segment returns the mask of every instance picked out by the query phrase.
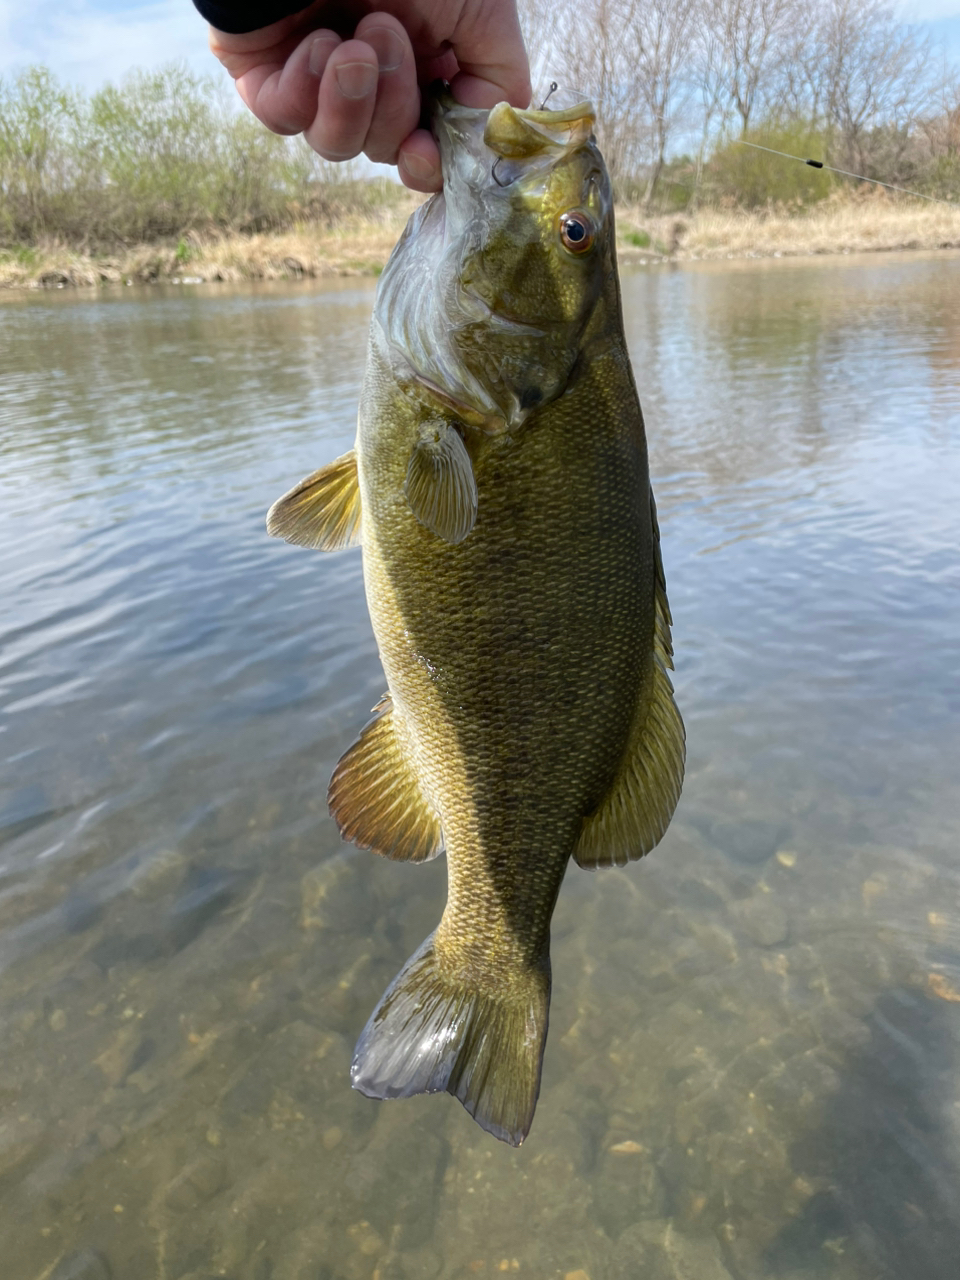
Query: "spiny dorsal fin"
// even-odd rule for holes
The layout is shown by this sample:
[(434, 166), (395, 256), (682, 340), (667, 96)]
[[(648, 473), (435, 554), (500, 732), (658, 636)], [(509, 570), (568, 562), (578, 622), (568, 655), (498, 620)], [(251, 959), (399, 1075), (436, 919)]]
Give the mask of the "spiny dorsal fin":
[(408, 467), (404, 491), (412, 511), (419, 521), (444, 540), (454, 544), (462, 542), (473, 529), (477, 513), (477, 490), (470, 457), (458, 431), (447, 423), (439, 420), (425, 423), (419, 440), (412, 453)]
[(295, 545), (327, 551), (341, 550), (359, 544), (361, 531), (361, 506), (355, 450), (351, 451), (308, 476), (273, 504), (267, 515), (268, 533)]
[(649, 852), (662, 839), (680, 797), (685, 759), (685, 733), (667, 670), (672, 667), (671, 617), (665, 589), (655, 505), (651, 493), (651, 513), (653, 526), (656, 574), (655, 591), (654, 665), (649, 697), (638, 705), (628, 747), (613, 785), (598, 809), (585, 820), (574, 856), (579, 865), (587, 869), (624, 864)]
[(344, 837), (361, 847), (393, 859), (420, 862), (434, 858), (444, 850), (440, 819), (425, 798), (396, 731), (396, 723), (391, 700), (387, 694), (375, 709), (376, 715), (362, 730), (359, 738), (342, 757), (333, 773), (327, 797), (330, 810)]

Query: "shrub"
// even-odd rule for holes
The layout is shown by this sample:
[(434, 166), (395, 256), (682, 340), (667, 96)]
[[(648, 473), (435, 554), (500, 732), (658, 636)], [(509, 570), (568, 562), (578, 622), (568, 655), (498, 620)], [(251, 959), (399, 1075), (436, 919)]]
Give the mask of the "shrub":
[(826, 139), (801, 122), (771, 122), (751, 130), (743, 141), (731, 140), (719, 147), (708, 162), (705, 179), (705, 193), (716, 201), (751, 208), (774, 204), (804, 206), (818, 202), (830, 194), (834, 182), (828, 172), (743, 144), (748, 143), (802, 158), (826, 159)]

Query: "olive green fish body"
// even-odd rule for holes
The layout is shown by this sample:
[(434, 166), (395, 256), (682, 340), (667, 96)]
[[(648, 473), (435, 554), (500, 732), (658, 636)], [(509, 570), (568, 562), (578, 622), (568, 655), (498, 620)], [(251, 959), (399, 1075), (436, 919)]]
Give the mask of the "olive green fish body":
[[(397, 717), (403, 719), (417, 773), (443, 827), (450, 877), (449, 901), (439, 933), (464, 960), (474, 933), (485, 939), (468, 961), (478, 971), (491, 966), (493, 980), (503, 979), (508, 962), (529, 963), (546, 948), (550, 913), (584, 818), (600, 804), (622, 758), (639, 693), (652, 672), (655, 570), (646, 458), (639, 407), (620, 351), (592, 363), (573, 393), (530, 417), (516, 433), (467, 432), (466, 439), (478, 490), (478, 518), (471, 535), (459, 546), (445, 542), (419, 523), (402, 497), (407, 457), (417, 438), (416, 406), (398, 399), (381, 378), (363, 403), (359, 455), (364, 527), (364, 566), (369, 607)], [(586, 439), (582, 423), (592, 417), (596, 427)]]
[[(366, 592), (390, 694), (334, 772), (330, 806), (346, 837), (389, 856), (420, 862), (446, 848), (449, 898), (438, 928), (398, 975), (359, 1038), (353, 1084), (376, 1098), (448, 1090), (494, 1135), (516, 1144), (527, 1134), (536, 1103), (549, 1006), (549, 926), (561, 881), (571, 855), (586, 867), (623, 863), (644, 853), (662, 836), (679, 795), (684, 738), (666, 670), (670, 663), (669, 624), (641, 413), (623, 339), (608, 183), (581, 109), (569, 113), (447, 110), (442, 121), (447, 206), (434, 199), (416, 216), (380, 283), (360, 410), (356, 451), (303, 481), (270, 512), (271, 531), (305, 544), (333, 549), (362, 539)], [(416, 251), (425, 240), (436, 267), (432, 279)]]

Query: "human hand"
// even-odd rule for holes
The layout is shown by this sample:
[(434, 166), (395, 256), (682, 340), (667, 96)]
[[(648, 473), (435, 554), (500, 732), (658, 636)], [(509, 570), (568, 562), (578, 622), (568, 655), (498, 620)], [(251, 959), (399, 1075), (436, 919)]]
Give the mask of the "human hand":
[(210, 29), (210, 47), (231, 75), (245, 104), (272, 131), (283, 134), (303, 133), (311, 147), (327, 160), (346, 160), (364, 152), (371, 160), (397, 164), (404, 184), (423, 193), (441, 188), (440, 154), (431, 133), (418, 127), (421, 111), (419, 85), (441, 78), (450, 82), (454, 97), (464, 105), (485, 108), (504, 100), (525, 108), (530, 98), (529, 68), (514, 0), (380, 0), (378, 9), (366, 0), (348, 7), (333, 0), (316, 0), (310, 6), (265, 28), (238, 35)]

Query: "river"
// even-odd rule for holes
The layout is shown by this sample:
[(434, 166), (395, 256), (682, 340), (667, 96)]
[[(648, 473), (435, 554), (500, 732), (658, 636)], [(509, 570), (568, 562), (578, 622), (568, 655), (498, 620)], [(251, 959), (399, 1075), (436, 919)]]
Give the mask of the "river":
[(960, 254), (945, 253), (686, 265), (624, 274), (625, 321), (648, 428), (689, 753), (685, 792), (667, 837), (647, 859), (624, 870), (568, 871), (554, 920), (552, 1019), (537, 1117), (521, 1150), (495, 1143), (447, 1096), (375, 1104), (349, 1089), (351, 1047), (388, 981), (435, 924), (445, 899), (445, 864), (397, 865), (342, 845), (323, 799), (330, 772), (384, 690), (356, 552), (324, 557), (267, 538), (264, 511), (294, 481), (351, 446), (373, 282), (12, 294), (0, 300), (0, 1236), (3, 1280), (450, 1280), (505, 1272), (538, 1280), (956, 1280), (960, 1230)]

